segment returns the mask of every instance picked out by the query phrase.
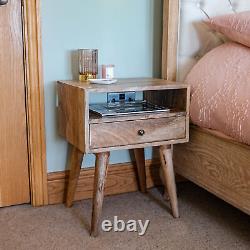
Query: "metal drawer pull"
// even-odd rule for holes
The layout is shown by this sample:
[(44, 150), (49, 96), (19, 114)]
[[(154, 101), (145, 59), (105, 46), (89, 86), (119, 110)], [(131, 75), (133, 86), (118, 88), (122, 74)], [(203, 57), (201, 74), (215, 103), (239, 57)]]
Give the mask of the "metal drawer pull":
[(145, 134), (145, 130), (141, 129), (142, 130), (138, 130), (138, 134), (139, 136), (143, 136)]
[(8, 2), (8, 0), (0, 0), (0, 7), (2, 5), (6, 5)]

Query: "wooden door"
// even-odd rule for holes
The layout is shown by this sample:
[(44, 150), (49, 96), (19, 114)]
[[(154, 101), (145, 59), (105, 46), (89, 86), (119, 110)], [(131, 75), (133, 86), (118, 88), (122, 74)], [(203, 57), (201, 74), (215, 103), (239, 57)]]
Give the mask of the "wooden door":
[(21, 0), (9, 0), (6, 5), (0, 5), (0, 206), (6, 206), (30, 202), (29, 174), (28, 167), (27, 127), (26, 120), (25, 97), (24, 65), (23, 52), (22, 23), (22, 12)]

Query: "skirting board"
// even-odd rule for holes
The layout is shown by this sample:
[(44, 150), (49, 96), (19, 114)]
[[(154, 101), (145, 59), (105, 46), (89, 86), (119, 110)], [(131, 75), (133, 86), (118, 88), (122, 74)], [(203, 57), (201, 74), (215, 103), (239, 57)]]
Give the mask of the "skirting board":
[[(109, 166), (107, 178), (105, 186), (105, 195), (109, 195), (118, 194), (137, 191), (138, 189), (136, 169), (135, 163), (125, 163), (121, 164), (116, 164)], [(63, 172), (49, 173), (48, 176), (48, 190), (49, 204), (54, 204), (63, 203), (65, 200), (66, 190), (66, 186), (68, 175), (68, 170)], [(81, 200), (85, 199), (92, 198), (93, 190), (94, 172), (94, 168), (89, 168), (85, 169), (82, 169), (80, 175), (74, 200)], [(147, 187), (149, 188), (155, 186), (162, 185), (161, 181), (159, 171), (160, 164), (158, 160), (147, 160), (146, 163)], [(177, 180), (182, 180), (178, 176)]]

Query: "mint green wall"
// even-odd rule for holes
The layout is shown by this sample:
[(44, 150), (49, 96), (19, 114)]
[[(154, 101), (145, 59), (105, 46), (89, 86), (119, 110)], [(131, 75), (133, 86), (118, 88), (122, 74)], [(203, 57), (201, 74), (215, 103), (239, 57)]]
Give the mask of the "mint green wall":
[[(71, 1), (61, 0), (43, 0), (41, 17), (42, 19), (42, 33), (45, 91), (46, 136), (47, 150), (47, 163), (49, 172), (60, 171), (66, 169), (67, 149), (67, 143), (57, 134), (56, 103), (56, 94), (55, 85), (57, 80), (62, 79), (71, 79), (76, 76), (77, 68), (75, 52), (78, 48), (99, 48), (99, 64), (115, 64), (115, 73), (116, 77), (155, 77), (159, 76), (160, 70), (161, 46), (161, 38), (162, 0), (75, 0)], [(111, 163), (130, 162), (130, 155), (128, 151), (111, 152)], [(84, 166), (94, 166), (94, 159), (93, 155), (88, 155), (84, 161)], [(146, 157), (151, 158), (151, 150), (147, 149)]]

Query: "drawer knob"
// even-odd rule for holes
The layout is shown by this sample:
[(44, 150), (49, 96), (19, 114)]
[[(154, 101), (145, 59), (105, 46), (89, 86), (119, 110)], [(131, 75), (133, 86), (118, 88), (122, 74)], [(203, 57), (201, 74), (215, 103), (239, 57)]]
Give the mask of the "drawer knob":
[(138, 134), (139, 136), (143, 136), (145, 134), (145, 130), (141, 129), (142, 130), (138, 130)]

